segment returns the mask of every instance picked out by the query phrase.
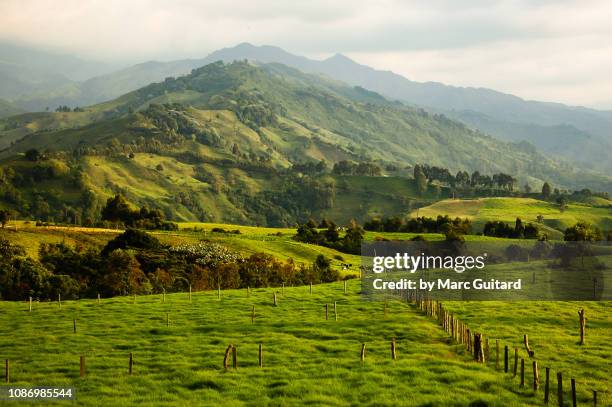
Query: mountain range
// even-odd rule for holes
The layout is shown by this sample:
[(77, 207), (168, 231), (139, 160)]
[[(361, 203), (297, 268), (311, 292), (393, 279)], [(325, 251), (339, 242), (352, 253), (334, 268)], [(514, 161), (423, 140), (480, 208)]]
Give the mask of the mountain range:
[[(161, 208), (168, 218), (273, 225), (292, 225), (311, 216), (326, 216), (344, 222), (354, 217), (362, 220), (374, 215), (402, 213), (414, 206), (451, 195), (447, 187), (416, 191), (411, 166), (421, 163), (448, 168), (453, 174), (460, 170), (491, 175), (502, 171), (539, 188), (545, 180), (559, 187), (587, 187), (604, 191), (610, 180), (604, 175), (575, 170), (570, 166), (547, 158), (529, 144), (500, 141), (444, 115), (388, 99), (375, 92), (276, 63), (267, 64), (239, 61), (228, 64), (218, 61), (193, 70), (189, 74), (152, 83), (112, 100), (73, 111), (23, 113), (0, 120), (0, 205), (42, 219), (96, 218), (107, 197), (121, 192), (132, 204)], [(330, 171), (333, 166), (344, 161), (362, 163), (363, 174), (349, 175)]]
[[(396, 99), (459, 120), (473, 128), (507, 141), (527, 141), (549, 156), (560, 158), (580, 168), (606, 173), (612, 171), (612, 112), (545, 102), (527, 101), (515, 96), (488, 89), (456, 87), (434, 82), (419, 83), (389, 71), (380, 71), (358, 63), (339, 53), (325, 60), (315, 60), (292, 54), (274, 46), (257, 46), (244, 43), (216, 51), (204, 58), (179, 60), (167, 62), (151, 61), (116, 70), (107, 65), (88, 62), (72, 57), (63, 57), (5, 45), (0, 47), (5, 56), (0, 63), (0, 97), (10, 101), (16, 108), (31, 111), (40, 111), (60, 105), (77, 106), (89, 105), (109, 100), (153, 82), (187, 74), (194, 69), (219, 60), (226, 62), (245, 59), (261, 63), (280, 63), (307, 73), (322, 74), (330, 78), (377, 92), (391, 99)], [(0, 110), (0, 115), (6, 116), (8, 112)]]

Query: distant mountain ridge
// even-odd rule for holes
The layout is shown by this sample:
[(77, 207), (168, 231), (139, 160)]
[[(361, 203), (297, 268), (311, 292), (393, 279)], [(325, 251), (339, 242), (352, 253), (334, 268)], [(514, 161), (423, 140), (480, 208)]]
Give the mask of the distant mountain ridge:
[(561, 158), (579, 167), (606, 173), (612, 172), (612, 112), (545, 102), (527, 101), (515, 96), (483, 88), (466, 88), (450, 86), (434, 82), (421, 83), (412, 81), (390, 71), (381, 71), (357, 63), (344, 55), (338, 54), (321, 61), (295, 55), (273, 46), (255, 46), (245, 42), (234, 47), (221, 49), (201, 59), (190, 59), (165, 62), (152, 61), (136, 65), (77, 83), (65, 83), (41, 99), (18, 100), (15, 104), (29, 110), (43, 110), (44, 106), (64, 104), (73, 105), (88, 105), (112, 99), (130, 91), (164, 79), (187, 74), (193, 69), (220, 60), (227, 62), (245, 59), (262, 63), (280, 63), (308, 73), (322, 74), (345, 83), (375, 91), (389, 97), (444, 114), (503, 140), (512, 141), (524, 140), (534, 145), (544, 153)]

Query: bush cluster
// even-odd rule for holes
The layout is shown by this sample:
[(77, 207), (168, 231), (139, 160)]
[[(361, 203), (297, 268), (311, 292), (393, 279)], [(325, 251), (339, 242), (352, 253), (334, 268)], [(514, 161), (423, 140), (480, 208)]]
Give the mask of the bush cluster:
[(384, 232), (428, 233), (442, 233), (446, 234), (452, 231), (457, 234), (470, 234), (472, 223), (468, 218), (462, 219), (457, 217), (453, 219), (446, 215), (442, 216), (438, 214), (437, 218), (420, 217), (405, 219), (398, 217), (374, 218), (364, 223), (364, 229), (369, 231)]

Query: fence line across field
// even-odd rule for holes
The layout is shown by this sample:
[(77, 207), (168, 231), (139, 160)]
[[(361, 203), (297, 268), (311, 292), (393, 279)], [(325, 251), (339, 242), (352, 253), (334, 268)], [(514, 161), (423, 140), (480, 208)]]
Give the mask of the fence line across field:
[[(473, 354), (474, 362), (486, 364), (489, 362), (489, 338), (482, 333), (471, 330), (468, 326), (445, 308), (441, 302), (428, 298), (417, 290), (405, 292), (401, 298), (412, 304), (427, 317), (436, 320), (443, 330), (460, 345), (464, 345), (467, 352)], [(230, 344), (226, 350), (223, 362), (223, 368), (229, 368), (230, 357), (234, 369), (238, 368), (237, 347)], [(559, 406), (563, 406), (564, 393), (562, 372), (557, 372), (557, 401)], [(547, 405), (550, 401), (550, 367), (545, 367), (545, 381), (543, 402)], [(580, 337), (580, 345), (584, 344), (585, 340), (586, 322), (585, 312), (582, 308), (578, 313), (579, 317)], [(535, 394), (539, 389), (539, 380), (538, 362), (534, 360), (532, 364), (532, 388)], [(573, 407), (577, 405), (576, 382), (575, 378), (571, 378), (571, 398)], [(79, 355), (79, 376), (86, 376), (86, 360), (84, 355)], [(520, 358), (520, 387), (525, 387), (525, 360)], [(513, 377), (517, 376), (519, 356), (518, 347), (514, 347)], [(529, 358), (534, 358), (535, 352), (529, 345), (527, 333), (523, 338), (525, 349)], [(508, 373), (509, 367), (509, 347), (504, 344), (504, 373)], [(5, 359), (5, 382), (9, 383), (11, 379), (11, 364), (9, 359)], [(391, 357), (394, 361), (398, 359), (396, 338), (391, 338)], [(359, 358), (360, 364), (365, 365), (366, 344), (362, 343)], [(263, 355), (262, 344), (258, 344), (258, 366), (263, 369)], [(128, 374), (132, 376), (134, 359), (133, 352), (129, 352)], [(499, 370), (499, 340), (496, 339), (495, 370)], [(592, 390), (592, 404), (597, 407), (598, 399), (598, 391)], [(272, 303), (274, 307), (278, 306), (277, 297), (277, 287), (274, 287)], [(387, 317), (389, 310), (387, 298), (384, 299), (383, 317)], [(77, 317), (72, 317), (73, 333), (77, 335)], [(188, 302), (193, 303), (194, 292), (189, 285)], [(29, 296), (28, 301), (28, 313), (36, 312)], [(328, 320), (329, 304), (324, 303), (324, 319)], [(61, 294), (57, 295), (58, 310), (62, 310)], [(255, 305), (252, 305), (251, 322), (255, 323)], [(334, 300), (334, 320), (338, 320), (337, 310), (338, 306)], [(170, 314), (167, 311), (165, 321), (168, 328), (170, 327)], [(217, 290), (218, 300), (222, 299), (222, 291), (220, 285)], [(342, 291), (346, 294), (348, 281), (344, 280)], [(166, 295), (165, 291), (161, 294), (162, 304), (166, 304)], [(309, 293), (313, 294), (313, 284), (309, 283)], [(250, 288), (246, 287), (246, 298), (250, 297)], [(284, 284), (280, 291), (283, 298), (285, 293)], [(97, 299), (97, 304), (101, 305), (99, 293)], [(136, 302), (136, 295), (134, 295), (134, 305)]]

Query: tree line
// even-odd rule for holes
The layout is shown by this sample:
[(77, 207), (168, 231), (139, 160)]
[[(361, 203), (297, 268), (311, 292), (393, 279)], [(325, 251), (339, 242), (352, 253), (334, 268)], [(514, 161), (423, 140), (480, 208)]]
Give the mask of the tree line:
[[(344, 253), (357, 254), (361, 253), (361, 245), (364, 235), (364, 231), (362, 227), (353, 220), (346, 228), (341, 229), (333, 222), (324, 219), (318, 226), (312, 219), (307, 222), (298, 226), (296, 235), (292, 238), (297, 241), (333, 248)], [(341, 237), (340, 235), (341, 231), (345, 234)]]
[(0, 240), (0, 297), (4, 300), (24, 300), (31, 296), (36, 299), (76, 298), (94, 298), (99, 294), (105, 297), (124, 295), (185, 291), (190, 287), (195, 290), (226, 289), (288, 285), (301, 285), (337, 281), (340, 277), (338, 271), (331, 268), (330, 261), (320, 254), (311, 265), (296, 265), (293, 260), (281, 261), (265, 253), (258, 253), (245, 257), (222, 246), (208, 242), (172, 247), (164, 246), (154, 237), (142, 231), (130, 229), (108, 242), (102, 249), (71, 247), (63, 243), (40, 244), (38, 261), (26, 256), (23, 247), (11, 244), (5, 239)]
[(425, 217), (420, 217), (405, 219), (397, 216), (378, 218), (372, 218), (364, 223), (364, 229), (369, 231), (384, 232), (426, 233), (441, 233), (445, 234), (451, 231), (457, 234), (471, 234), (472, 222), (467, 218), (462, 219), (458, 217), (453, 219), (446, 215), (439, 215), (435, 218)]

